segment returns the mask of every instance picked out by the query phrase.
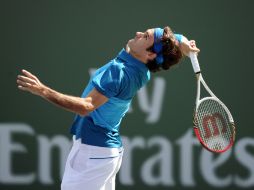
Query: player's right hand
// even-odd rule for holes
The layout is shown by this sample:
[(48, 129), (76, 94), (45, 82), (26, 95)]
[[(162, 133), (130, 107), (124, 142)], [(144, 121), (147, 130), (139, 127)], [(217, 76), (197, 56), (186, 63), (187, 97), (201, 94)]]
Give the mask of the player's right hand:
[(185, 56), (188, 56), (191, 51), (194, 52), (198, 53), (199, 51), (200, 53), (200, 49), (198, 47), (197, 49), (196, 42), (194, 40), (190, 40), (190, 41), (185, 37), (183, 36), (182, 42), (181, 42), (179, 46), (182, 52)]

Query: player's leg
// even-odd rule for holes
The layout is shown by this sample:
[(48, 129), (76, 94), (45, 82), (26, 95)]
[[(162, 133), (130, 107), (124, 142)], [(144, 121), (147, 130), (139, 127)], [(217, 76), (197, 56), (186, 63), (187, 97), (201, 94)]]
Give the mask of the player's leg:
[(117, 164), (115, 168), (115, 169), (112, 174), (107, 181), (105, 185), (105, 190), (115, 190), (115, 186), (116, 176), (118, 172), (120, 169), (122, 161), (123, 151), (122, 149), (118, 158)]
[(62, 190), (81, 190), (85, 189), (94, 190), (105, 190), (107, 182), (111, 180), (111, 189), (114, 188), (115, 180), (111, 179), (114, 175), (115, 176), (120, 167), (119, 164), (119, 160), (121, 156), (119, 153), (119, 149), (115, 148), (109, 148), (97, 147), (86, 145), (79, 143), (72, 153), (67, 162), (64, 176), (61, 187)]
[[(65, 184), (66, 180), (67, 182), (70, 177), (70, 163), (73, 158), (76, 154), (78, 150), (79, 145), (78, 145), (80, 142), (76, 140), (75, 141), (75, 136), (73, 136), (73, 144), (70, 151), (66, 161), (64, 172), (62, 180), (61, 186), (63, 186), (63, 184)], [(64, 188), (60, 188), (62, 189)]]

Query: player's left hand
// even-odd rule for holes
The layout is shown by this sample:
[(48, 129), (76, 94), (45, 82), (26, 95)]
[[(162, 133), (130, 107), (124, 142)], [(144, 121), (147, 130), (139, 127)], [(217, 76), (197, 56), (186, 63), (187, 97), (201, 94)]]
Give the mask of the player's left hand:
[(18, 87), (20, 90), (27, 91), (31, 93), (36, 95), (43, 96), (43, 92), (45, 88), (48, 88), (43, 84), (42, 84), (38, 78), (36, 76), (29, 72), (25, 70), (22, 70), (22, 74), (24, 75), (18, 75), (17, 77), (17, 81)]

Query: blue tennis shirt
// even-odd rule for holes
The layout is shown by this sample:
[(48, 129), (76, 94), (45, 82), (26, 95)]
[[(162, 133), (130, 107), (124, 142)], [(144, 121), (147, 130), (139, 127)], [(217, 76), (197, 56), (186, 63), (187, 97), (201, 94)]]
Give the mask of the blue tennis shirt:
[(90, 145), (105, 147), (121, 147), (122, 144), (119, 132), (120, 123), (128, 110), (131, 102), (137, 91), (147, 83), (150, 79), (150, 72), (145, 64), (130, 55), (123, 49), (116, 58), (112, 60), (102, 67), (97, 70), (94, 75), (90, 78), (89, 82), (82, 95), (82, 97), (86, 97), (92, 89), (95, 89), (108, 98), (109, 98), (107, 102), (86, 116), (82, 117), (83, 116), (76, 115), (71, 128), (71, 134), (76, 135), (76, 139), (81, 138), (82, 143)]

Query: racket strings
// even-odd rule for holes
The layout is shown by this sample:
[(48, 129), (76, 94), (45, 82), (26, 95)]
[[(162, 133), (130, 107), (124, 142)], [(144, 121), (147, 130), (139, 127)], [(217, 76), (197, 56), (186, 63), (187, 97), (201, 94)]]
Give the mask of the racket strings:
[(233, 127), (230, 121), (227, 113), (223, 107), (220, 103), (213, 99), (207, 99), (200, 103), (200, 104), (197, 109), (195, 116), (194, 123), (196, 123), (197, 128), (199, 129), (200, 137), (203, 142), (208, 148), (213, 150), (218, 151), (222, 150), (226, 148), (231, 144), (232, 138), (234, 135), (234, 130), (232, 130)]

